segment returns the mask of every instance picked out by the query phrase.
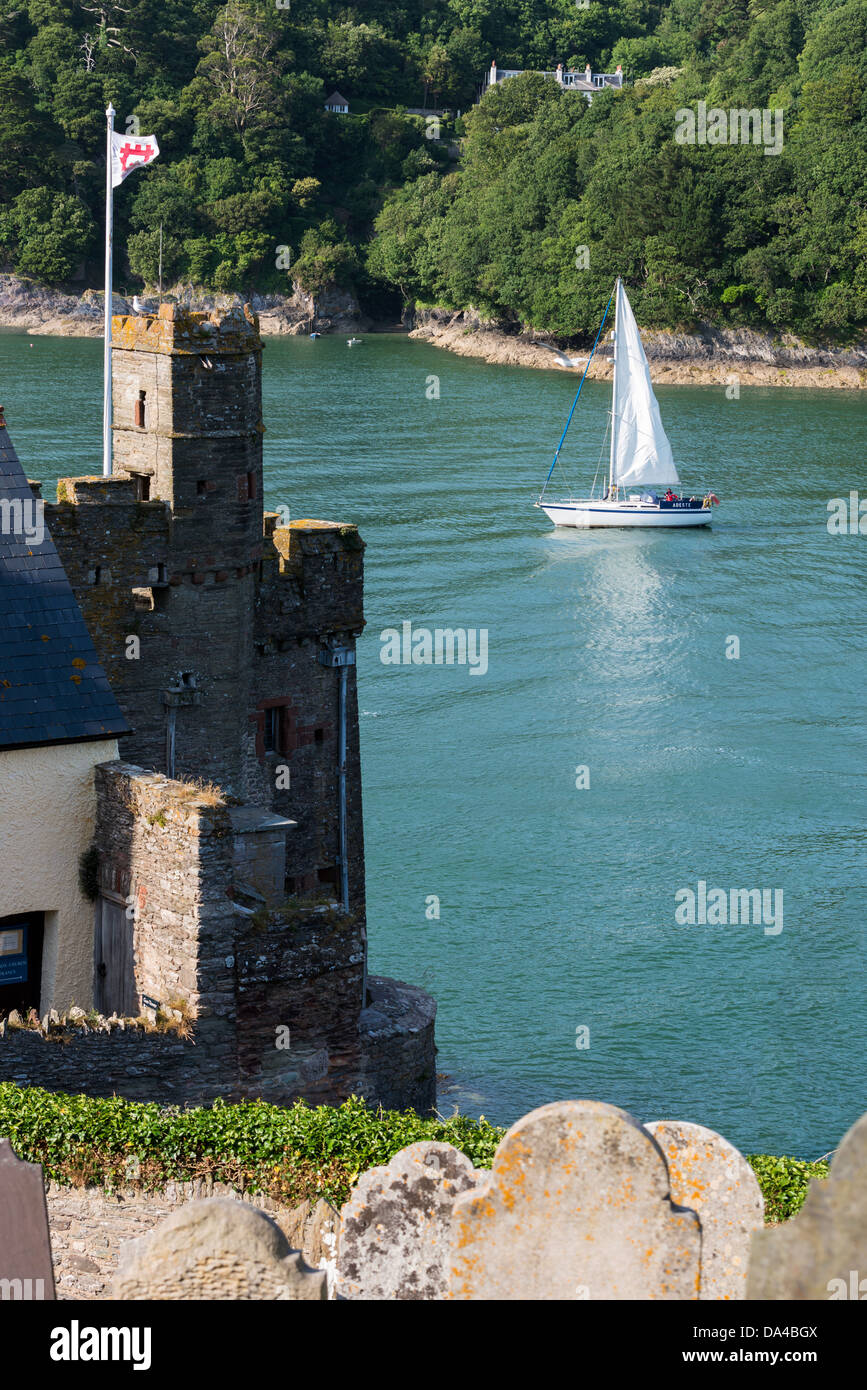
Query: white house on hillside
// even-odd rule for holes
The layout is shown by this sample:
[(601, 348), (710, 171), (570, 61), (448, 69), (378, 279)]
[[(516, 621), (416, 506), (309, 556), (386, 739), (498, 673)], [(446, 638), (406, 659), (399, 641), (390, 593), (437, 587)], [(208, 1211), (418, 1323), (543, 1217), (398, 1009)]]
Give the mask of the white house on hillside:
[[(623, 84), (622, 65), (618, 64), (614, 74), (593, 74), (589, 62), (583, 71), (577, 70), (565, 70), (562, 63), (558, 63), (555, 70), (541, 73), (545, 78), (557, 81), (564, 89), (581, 92), (590, 104), (595, 93), (606, 87), (621, 88)], [(524, 70), (499, 69), (495, 60), (481, 82), (483, 93), (490, 86), (496, 85), (509, 78), (520, 76)]]

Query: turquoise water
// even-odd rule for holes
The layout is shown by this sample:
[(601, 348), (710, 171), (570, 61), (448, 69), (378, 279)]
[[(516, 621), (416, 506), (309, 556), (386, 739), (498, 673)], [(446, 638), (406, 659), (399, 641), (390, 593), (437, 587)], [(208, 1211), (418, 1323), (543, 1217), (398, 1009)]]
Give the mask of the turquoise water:
[[(303, 515), (358, 522), (366, 541), (366, 632), (359, 653), (372, 970), (423, 984), (437, 997), (441, 1104), (507, 1123), (534, 1106), (567, 1095), (605, 1099), (645, 1119), (684, 1118), (715, 1127), (745, 1151), (788, 1152), (811, 1158), (830, 1150), (864, 1109), (865, 784), (863, 536), (827, 534), (827, 499), (867, 490), (865, 408), (857, 392), (744, 389), (731, 401), (721, 388), (660, 388), (661, 409), (687, 488), (710, 484), (722, 499), (710, 532), (556, 534), (531, 503), (544, 477), (576, 383), (562, 374), (490, 366), (386, 335), (349, 351), (343, 339), (269, 341), (265, 355), (266, 503)], [(101, 343), (0, 336), (0, 390), (15, 443), (32, 476), (99, 471)], [(466, 666), (386, 666), (379, 660), (381, 630), (401, 625), (488, 629), (488, 671), (474, 677)], [(783, 891), (783, 930), (774, 935), (760, 925), (677, 925), (674, 893), (702, 881), (713, 887)], [(609, 391), (589, 382), (570, 433), (569, 468), (577, 483), (593, 477)], [(576, 789), (576, 767), (589, 767), (589, 789)], [(439, 920), (425, 916), (431, 894), (440, 898)], [(575, 1048), (577, 1028), (589, 1028), (589, 1049)]]

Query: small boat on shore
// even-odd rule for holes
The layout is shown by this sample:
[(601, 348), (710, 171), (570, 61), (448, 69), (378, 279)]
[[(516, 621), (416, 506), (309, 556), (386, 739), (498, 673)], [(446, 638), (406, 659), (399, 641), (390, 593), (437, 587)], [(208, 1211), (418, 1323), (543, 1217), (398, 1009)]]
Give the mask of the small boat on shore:
[[(617, 278), (544, 486), (535, 506), (541, 508), (557, 527), (692, 527), (709, 525), (718, 499), (711, 491), (698, 496), (678, 495), (680, 480), (651, 383), (649, 368), (638, 328), (621, 279)], [(608, 481), (603, 492), (597, 497), (595, 478), (590, 497), (569, 497), (546, 503), (545, 494), (559, 457), (613, 299), (615, 303), (613, 370)]]

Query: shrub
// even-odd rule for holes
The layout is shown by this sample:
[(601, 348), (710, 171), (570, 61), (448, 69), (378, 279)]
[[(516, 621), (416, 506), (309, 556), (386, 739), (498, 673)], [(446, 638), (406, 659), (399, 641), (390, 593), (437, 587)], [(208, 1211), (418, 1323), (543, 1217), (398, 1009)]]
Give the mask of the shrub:
[(786, 1156), (749, 1155), (748, 1160), (759, 1182), (765, 1201), (765, 1218), (767, 1223), (772, 1224), (784, 1221), (795, 1215), (801, 1208), (806, 1197), (809, 1181), (813, 1178), (826, 1178), (830, 1169), (827, 1161), (810, 1162)]

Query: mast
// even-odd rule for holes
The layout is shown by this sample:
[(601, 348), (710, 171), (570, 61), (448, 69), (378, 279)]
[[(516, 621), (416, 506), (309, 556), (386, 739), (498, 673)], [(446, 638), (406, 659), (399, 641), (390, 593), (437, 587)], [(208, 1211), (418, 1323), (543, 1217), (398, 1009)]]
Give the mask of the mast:
[(611, 431), (609, 478), (609, 498), (614, 482), (614, 475), (616, 440), (616, 393), (617, 371), (617, 349), (619, 318), (618, 314), (619, 302), (620, 277), (618, 275), (615, 286), (615, 315), (613, 359)]
[(103, 476), (112, 476), (112, 310), (113, 306), (112, 289), (113, 192), (113, 134), (115, 110), (110, 101), (106, 110), (107, 126), (106, 169), (105, 246), (104, 348), (103, 454)]

